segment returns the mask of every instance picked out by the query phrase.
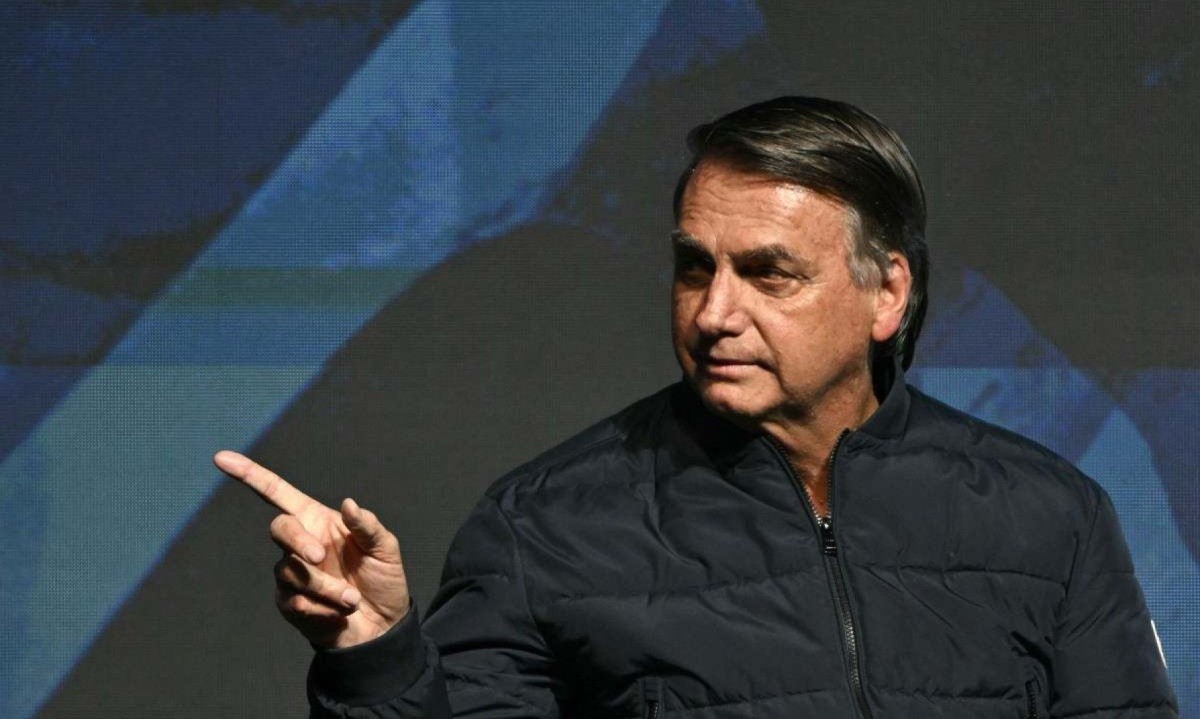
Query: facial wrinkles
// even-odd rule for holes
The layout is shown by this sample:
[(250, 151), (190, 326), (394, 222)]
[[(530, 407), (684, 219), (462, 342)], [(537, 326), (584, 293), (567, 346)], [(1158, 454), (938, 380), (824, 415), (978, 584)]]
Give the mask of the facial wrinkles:
[[(787, 208), (795, 207), (810, 191), (799, 186), (779, 184), (776, 180), (752, 177), (739, 177), (728, 194), (718, 191), (727, 189), (714, 183), (694, 180), (685, 196), (680, 226), (699, 225), (702, 231), (692, 233), (703, 241), (708, 235), (718, 244), (737, 241), (740, 236), (763, 233), (782, 237), (797, 229), (786, 220)], [(756, 191), (751, 198), (749, 192), (768, 188), (770, 192), (766, 197)]]
[[(852, 283), (849, 266), (852, 221), (841, 206), (799, 186), (781, 185), (768, 179), (750, 176), (724, 185), (701, 181), (696, 183), (690, 197), (686, 197), (680, 224), (711, 256), (716, 265), (711, 290), (732, 294), (744, 305), (761, 305), (759, 312), (787, 315), (830, 299), (820, 289), (832, 290)], [(747, 286), (745, 278), (738, 277), (737, 256), (772, 244), (786, 248), (794, 259), (784, 263), (788, 271), (798, 274), (801, 280), (791, 284), (786, 294), (770, 297)], [(795, 211), (802, 204), (806, 207), (804, 213)], [(836, 271), (835, 264), (846, 271)]]
[[(783, 312), (817, 301), (816, 293), (809, 291), (849, 273), (844, 243), (838, 242), (843, 247), (831, 246), (824, 238), (844, 236), (846, 224), (842, 214), (824, 206), (804, 224), (792, 220), (794, 207), (806, 200), (812, 205), (811, 192), (802, 187), (771, 185), (772, 198), (743, 202), (738, 196), (726, 197), (704, 186), (685, 206), (680, 225), (691, 239), (709, 255), (716, 266), (711, 291), (740, 292), (749, 303), (772, 299), (770, 311)], [(790, 257), (780, 259), (779, 267), (797, 279), (781, 293), (768, 297), (769, 292), (756, 292), (748, 285), (749, 279), (740, 276), (739, 260), (759, 252), (766, 248), (780, 248)], [(847, 273), (830, 272), (830, 260), (847, 265)], [(765, 185), (765, 180), (750, 180), (743, 184)], [(797, 247), (796, 237), (804, 239)], [(748, 238), (759, 238), (757, 243)]]
[(850, 271), (851, 219), (845, 206), (810, 190), (719, 166), (701, 167), (682, 197), (676, 243), (677, 274), (673, 292), (673, 328), (676, 350), (686, 375), (694, 382), (711, 408), (725, 416), (763, 428), (767, 423), (807, 421), (818, 408), (831, 406), (859, 393), (856, 376), (865, 374), (872, 295), (853, 285)]
[[(862, 232), (861, 221), (856, 211), (833, 200), (820, 203), (821, 211), (813, 221), (804, 225), (797, 225), (782, 219), (795, 214), (787, 211), (780, 213), (777, 208), (793, 209), (806, 200), (811, 207), (815, 198), (826, 199), (822, 195), (802, 186), (785, 184), (771, 178), (743, 175), (734, 186), (734, 190), (729, 196), (719, 192), (716, 183), (698, 182), (694, 179), (688, 190), (692, 197), (685, 196), (680, 219), (681, 226), (693, 219), (701, 224), (711, 224), (712, 218), (707, 215), (725, 218), (747, 213), (758, 221), (753, 225), (740, 220), (735, 226), (736, 234), (750, 234), (756, 231), (775, 231), (781, 236), (792, 234), (807, 238), (842, 235), (844, 254), (841, 258), (848, 270), (851, 280), (858, 286), (871, 285), (878, 267), (869, 259), (864, 257), (860, 262), (861, 277), (855, 277), (853, 258), (855, 254), (858, 235)], [(746, 202), (739, 192), (765, 188), (770, 190), (770, 197), (756, 196), (753, 201)], [(702, 217), (693, 217), (695, 207), (703, 207), (706, 211)], [(697, 169), (697, 177), (710, 168), (703, 165)], [(717, 230), (712, 236), (719, 240), (725, 239)]]
[[(761, 323), (763, 317), (797, 315), (818, 299), (811, 290), (826, 280), (819, 264), (810, 259), (788, 239), (805, 230), (786, 220), (787, 214), (779, 212), (779, 206), (789, 208), (801, 199), (802, 189), (773, 187), (772, 200), (743, 204), (711, 192), (700, 194), (695, 203), (705, 211), (685, 214), (681, 225), (699, 235), (695, 240), (715, 264), (713, 275), (704, 291), (685, 300), (701, 304), (694, 309), (698, 331), (689, 337), (688, 348), (698, 362), (708, 357), (731, 361), (750, 361), (770, 369), (778, 368), (782, 358), (776, 356), (774, 343), (770, 342), (771, 322)], [(765, 247), (780, 248), (788, 257), (777, 262), (784, 271), (795, 276), (787, 281), (786, 293), (778, 296), (754, 286), (752, 281), (742, 276), (744, 259)], [(731, 214), (729, 209), (751, 207), (752, 213)], [(760, 238), (759, 244), (749, 243), (746, 238)]]

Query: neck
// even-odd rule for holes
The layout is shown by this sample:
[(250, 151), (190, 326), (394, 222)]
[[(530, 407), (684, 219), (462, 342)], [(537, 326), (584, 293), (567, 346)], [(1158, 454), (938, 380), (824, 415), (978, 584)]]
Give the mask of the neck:
[(830, 461), (839, 437), (845, 430), (857, 428), (873, 414), (879, 405), (868, 380), (864, 391), (853, 393), (840, 402), (829, 403), (818, 412), (809, 412), (802, 416), (773, 419), (763, 422), (761, 428), (782, 450), (808, 494), (815, 510), (822, 516), (829, 516), (829, 481)]

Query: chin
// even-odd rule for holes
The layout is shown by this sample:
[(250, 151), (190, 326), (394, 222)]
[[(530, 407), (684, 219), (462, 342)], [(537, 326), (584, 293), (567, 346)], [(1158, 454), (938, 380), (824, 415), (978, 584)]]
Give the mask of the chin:
[(759, 393), (754, 392), (753, 388), (725, 382), (700, 381), (694, 381), (693, 385), (707, 408), (715, 414), (737, 425), (747, 428), (757, 428), (759, 419), (765, 414), (765, 405)]

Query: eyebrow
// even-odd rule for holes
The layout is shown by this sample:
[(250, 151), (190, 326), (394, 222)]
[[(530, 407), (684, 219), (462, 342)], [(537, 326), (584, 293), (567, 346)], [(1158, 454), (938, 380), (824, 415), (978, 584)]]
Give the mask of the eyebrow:
[[(792, 262), (807, 264), (803, 258), (797, 256), (788, 248), (782, 244), (775, 243), (731, 254), (732, 258), (739, 263), (755, 263)], [(683, 251), (711, 257), (711, 253), (699, 240), (687, 233), (680, 230), (675, 230), (669, 235), (676, 252)]]
[(670, 238), (673, 248), (677, 252), (681, 251), (706, 256), (711, 256), (711, 253), (694, 237), (687, 233), (680, 230), (673, 230), (670, 234)]

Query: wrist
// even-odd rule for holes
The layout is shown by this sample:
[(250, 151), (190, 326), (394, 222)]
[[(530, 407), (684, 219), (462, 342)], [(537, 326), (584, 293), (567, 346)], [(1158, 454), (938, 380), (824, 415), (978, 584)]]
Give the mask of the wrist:
[(346, 649), (371, 642), (385, 635), (406, 618), (412, 609), (407, 608), (401, 614), (390, 620), (375, 612), (360, 608), (347, 617), (348, 622), (345, 630), (336, 635), (328, 649)]
[(420, 676), (427, 663), (427, 650), (434, 651), (425, 642), (420, 633), (419, 619), (415, 607), (407, 611), (404, 617), (382, 635), (360, 644), (344, 648), (318, 649), (310, 669), (310, 689), (325, 698), (352, 705), (374, 704), (402, 692)]

